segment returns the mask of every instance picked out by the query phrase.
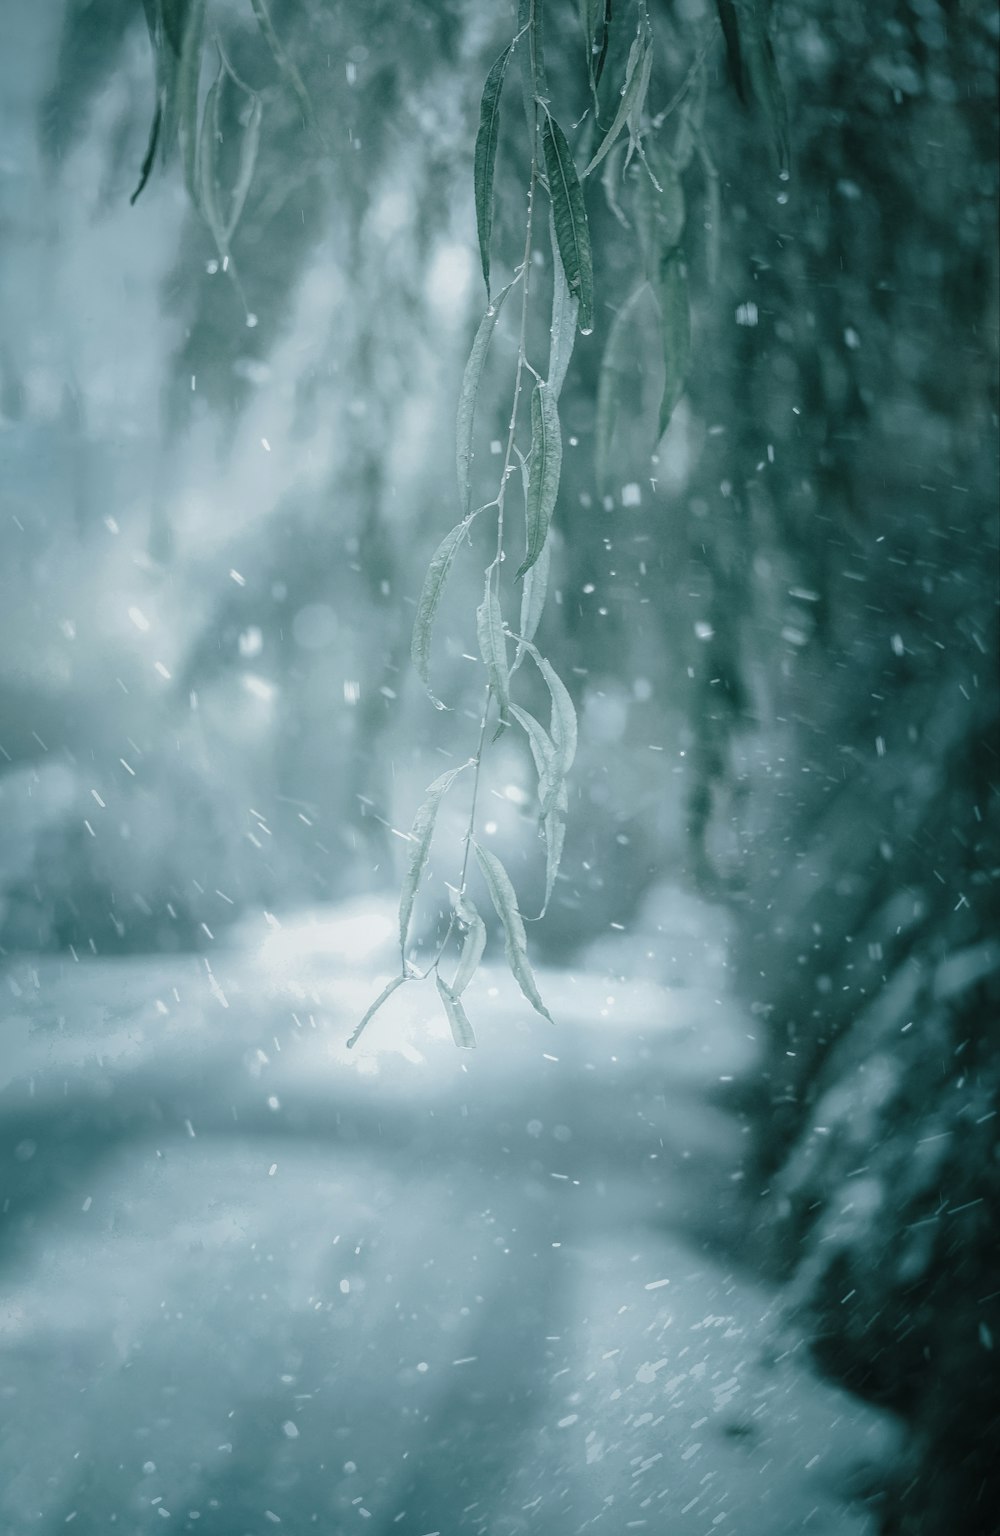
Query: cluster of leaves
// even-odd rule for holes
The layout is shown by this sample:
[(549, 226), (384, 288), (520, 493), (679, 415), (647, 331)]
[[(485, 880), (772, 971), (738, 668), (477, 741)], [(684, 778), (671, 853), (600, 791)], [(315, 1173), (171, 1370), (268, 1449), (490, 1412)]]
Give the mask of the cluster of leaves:
[[(239, 292), (239, 282), (232, 260), (232, 240), (244, 209), (256, 169), (263, 115), (262, 98), (235, 71), (217, 34), (210, 37), (217, 54), (217, 73), (203, 98), (200, 87), (208, 33), (208, 0), (144, 0), (145, 15), (155, 58), (155, 101), (148, 142), (137, 187), (131, 198), (133, 205), (145, 188), (159, 152), (164, 161), (178, 148), (188, 194), (210, 230), (222, 268), (229, 273)], [(298, 100), (305, 121), (315, 127), (315, 115), (301, 75), (277, 35), (264, 0), (251, 0), (252, 11), (283, 80)], [(228, 186), (223, 174), (221, 118), (224, 94), (235, 91), (240, 105), (233, 114), (241, 125), (235, 168)]]
[[(551, 554), (550, 528), (559, 490), (562, 460), (559, 400), (577, 333), (589, 335), (594, 327), (594, 270), (583, 184), (600, 168), (614, 215), (635, 228), (646, 275), (612, 325), (601, 374), (596, 451), (599, 478), (603, 478), (617, 403), (618, 359), (640, 300), (649, 294), (658, 309), (665, 377), (657, 430), (663, 433), (682, 391), (691, 350), (686, 268), (680, 244), (685, 219), (679, 173), (699, 148), (714, 196), (718, 180), (701, 140), (698, 107), (688, 110), (688, 98), (700, 83), (703, 105), (705, 45), (683, 86), (658, 121), (649, 119), (647, 104), (653, 65), (653, 35), (645, 0), (638, 0), (634, 35), (621, 84), (603, 127), (599, 89), (609, 49), (610, 5), (582, 4), (588, 86), (593, 103), (579, 136), (583, 171), (550, 104), (544, 61), (541, 0), (520, 0), (517, 33), (490, 69), (483, 89), (474, 158), (475, 201), (481, 265), (488, 300), (463, 376), (457, 415), (456, 462), (461, 518), (442, 540), (430, 561), (418, 602), (412, 641), (412, 664), (437, 708), (445, 708), (430, 683), (431, 637), (447, 579), (475, 521), (488, 513), (496, 518), (495, 556), (485, 570), (483, 599), (477, 611), (477, 638), (486, 684), (478, 747), (468, 762), (434, 780), (410, 832), (410, 860), (400, 899), (400, 970), (367, 1012), (348, 1043), (352, 1046), (386, 999), (405, 981), (433, 973), (457, 1045), (472, 1046), (475, 1038), (460, 999), (485, 950), (485, 927), (467, 892), (471, 850), (504, 934), (507, 963), (526, 1000), (548, 1019), (527, 955), (526, 931), (514, 887), (500, 860), (476, 839), (476, 802), (487, 744), (513, 725), (520, 727), (536, 770), (538, 819), (545, 852), (545, 893), (538, 919), (544, 916), (554, 890), (563, 850), (569, 774), (576, 750), (577, 720), (568, 688), (533, 643), (546, 600)], [(448, 929), (426, 972), (416, 971), (407, 958), (410, 923), (442, 799), (466, 769), (472, 770), (471, 810)], [(524, 257), (505, 287), (492, 292), (494, 183), (505, 82), (513, 59), (520, 61), (530, 163)], [(473, 506), (473, 466), (477, 403), (484, 367), (500, 313), (516, 288), (521, 292), (521, 321), (508, 434), (496, 495), (483, 505)], [(537, 189), (547, 194), (552, 296), (548, 366), (544, 377), (530, 362), (526, 346), (532, 258), (537, 242)], [(519, 465), (523, 498), (525, 550), (513, 578), (520, 588), (517, 629), (506, 621), (502, 585), (507, 489)], [(534, 664), (550, 696), (548, 727), (511, 697), (515, 675), (526, 656)], [(441, 976), (441, 963), (455, 931), (463, 937), (457, 968), (450, 984)], [(658, 145), (654, 131), (682, 105), (685, 109), (669, 149)], [(630, 192), (630, 216), (619, 206), (620, 187)]]

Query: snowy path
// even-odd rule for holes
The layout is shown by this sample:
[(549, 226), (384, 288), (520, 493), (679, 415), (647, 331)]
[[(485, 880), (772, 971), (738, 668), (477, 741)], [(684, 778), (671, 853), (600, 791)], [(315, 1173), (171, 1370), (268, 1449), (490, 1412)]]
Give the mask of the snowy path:
[(0, 1523), (4, 1536), (64, 1531), (264, 1536), (269, 1530), (497, 1536), (609, 1533), (864, 1536), (874, 1528), (862, 1505), (846, 1501), (860, 1469), (887, 1456), (894, 1436), (885, 1420), (813, 1379), (797, 1355), (774, 1362), (773, 1302), (728, 1257), (741, 1148), (740, 1126), (717, 1104), (719, 1083), (752, 1071), (754, 1046), (725, 986), (719, 951), (704, 943), (697, 985), (609, 982), (600, 964), (540, 978), (558, 1027), (528, 1015), (505, 976), (487, 972), (468, 994), (481, 1048), (455, 1052), (428, 989), (404, 988), (351, 1055), (342, 1042), (373, 993), (373, 974), (392, 970), (391, 909), (372, 902), (269, 934), (247, 932), (207, 965), (195, 957), (15, 966), (5, 979), (0, 1071)]

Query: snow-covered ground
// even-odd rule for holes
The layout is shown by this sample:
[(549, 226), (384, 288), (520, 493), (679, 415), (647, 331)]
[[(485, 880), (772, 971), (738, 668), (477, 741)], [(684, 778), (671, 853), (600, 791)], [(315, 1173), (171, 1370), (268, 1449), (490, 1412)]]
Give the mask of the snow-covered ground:
[(214, 956), (16, 963), (5, 975), (0, 1074), (0, 1526), (5, 1536), (62, 1531), (264, 1536), (268, 1531), (573, 1536), (573, 1532), (865, 1536), (875, 1528), (864, 1498), (896, 1443), (892, 1423), (817, 1380), (780, 1328), (775, 1299), (740, 1268), (738, 1203), (743, 1135), (725, 1095), (756, 1068), (753, 1032), (729, 994), (717, 915), (671, 898), (639, 933), (601, 943), (576, 970), (539, 975), (555, 1027), (529, 1012), (504, 972), (486, 969), (467, 993), (480, 1047), (457, 1052), (430, 986), (402, 988), (351, 1053), (345, 1038), (393, 967), (394, 909), (379, 900), (242, 930)]

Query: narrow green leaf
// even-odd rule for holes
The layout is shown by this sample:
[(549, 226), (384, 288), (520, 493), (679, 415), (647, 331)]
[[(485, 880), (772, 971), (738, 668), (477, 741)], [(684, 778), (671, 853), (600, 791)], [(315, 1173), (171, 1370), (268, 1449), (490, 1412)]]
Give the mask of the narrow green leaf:
[(664, 387), (659, 416), (659, 436), (664, 433), (684, 388), (690, 360), (690, 309), (686, 270), (681, 252), (675, 249), (666, 254), (661, 263), (655, 292), (660, 312), (661, 336), (665, 369)]
[(640, 91), (648, 89), (649, 79), (648, 57), (651, 66), (651, 40), (648, 35), (637, 35), (631, 46), (626, 67), (625, 83), (615, 116), (597, 151), (581, 175), (584, 180), (592, 173), (610, 151), (635, 110), (640, 116), (644, 105), (644, 95), (640, 99)]
[(429, 678), (430, 650), (432, 631), (446, 580), (456, 556), (475, 516), (472, 514), (454, 527), (440, 543), (429, 564), (418, 601), (411, 642), (411, 657), (416, 671), (436, 707), (445, 708), (430, 689)]
[(462, 768), (457, 768), (440, 775), (427, 789), (426, 798), (418, 810), (411, 829), (408, 869), (401, 888), (399, 912), (400, 949), (405, 953), (410, 920), (420, 880), (427, 862), (437, 816), (442, 798)]
[(484, 601), (477, 610), (477, 634), (481, 655), (487, 669), (490, 685), (499, 707), (500, 729), (508, 724), (510, 711), (509, 678), (506, 655), (506, 640), (500, 603), (492, 587), (491, 575), (487, 574)]
[(579, 308), (579, 299), (570, 292), (558, 245), (553, 214), (550, 206), (550, 236), (553, 259), (553, 287), (552, 318), (550, 330), (550, 351), (547, 383), (554, 399), (558, 401), (568, 368), (574, 344)]
[(476, 403), (486, 357), (501, 308), (516, 279), (510, 283), (492, 300), (479, 325), (463, 375), (456, 422), (456, 463), (460, 504), (463, 513), (468, 513), (471, 503), (471, 467)]
[(487, 937), (485, 925), (476, 908), (468, 896), (459, 892), (455, 895), (454, 906), (456, 915), (466, 931), (459, 963), (450, 989), (456, 997), (461, 995), (478, 969), (485, 947)]
[(536, 663), (549, 691), (551, 703), (550, 728), (549, 732), (553, 749), (553, 785), (542, 798), (542, 814), (546, 815), (554, 803), (559, 786), (569, 773), (576, 754), (578, 731), (576, 711), (568, 691), (551, 665), (530, 642), (525, 641), (524, 645)]
[(352, 1049), (359, 1039), (369, 1022), (397, 988), (410, 978), (404, 974), (397, 975), (389, 982), (366, 1012), (347, 1042), (347, 1048)]
[(493, 218), (493, 188), (500, 116), (500, 103), (505, 76), (514, 44), (510, 43), (491, 68), (486, 79), (480, 107), (480, 122), (475, 144), (474, 159), (474, 180), (477, 223), (482, 269), (488, 297), (490, 292), (490, 249)]
[(253, 177), (259, 145), (262, 114), (260, 98), (254, 93), (251, 101), (249, 118), (241, 137), (236, 181), (231, 195), (229, 212), (225, 227), (225, 238), (227, 247), (231, 242), (243, 210)]
[(779, 172), (784, 180), (788, 178), (790, 154), (787, 104), (779, 75), (767, 24), (766, 12), (761, 0), (738, 0), (736, 7), (745, 68), (755, 98), (770, 128), (774, 152)]
[(579, 300), (578, 322), (583, 333), (589, 334), (593, 326), (593, 272), (590, 239), (583, 193), (567, 142), (557, 122), (546, 112), (542, 133), (543, 149), (558, 247), (570, 292)]
[(299, 71), (275, 31), (265, 0), (251, 0), (252, 9), (277, 66), (299, 103), (304, 121), (318, 131), (315, 111), (310, 96)]
[(580, 23), (584, 34), (588, 77), (592, 94), (596, 91), (595, 65), (596, 55), (594, 40), (599, 16), (603, 13), (603, 0), (579, 0)]
[(635, 367), (636, 343), (632, 330), (637, 307), (648, 286), (643, 282), (631, 295), (615, 316), (606, 343), (598, 379), (598, 393), (595, 432), (595, 463), (597, 482), (603, 493), (607, 488), (612, 446), (617, 418), (619, 397), (625, 376)]
[[(545, 541), (538, 559), (528, 572), (522, 586), (519, 635), (529, 641), (533, 639), (537, 631), (545, 605), (549, 579), (552, 538)], [(524, 655), (524, 645), (518, 640), (512, 672), (517, 669)]]
[(535, 717), (519, 706), (512, 704), (511, 713), (526, 733), (538, 777), (538, 795), (541, 806), (554, 802), (558, 791), (559, 778), (554, 744), (548, 734)]
[(686, 214), (683, 188), (679, 175), (668, 157), (652, 151), (648, 168), (637, 166), (634, 173), (637, 179), (633, 203), (635, 225), (645, 272), (650, 281), (655, 283), (661, 262), (666, 253), (679, 243), (683, 234)]
[(177, 69), (175, 86), (177, 131), (186, 186), (193, 202), (197, 205), (197, 188), (196, 169), (198, 138), (199, 87), (203, 47), (206, 0), (192, 0), (185, 22), (181, 55)]
[(543, 818), (542, 827), (546, 849), (546, 881), (544, 898), (539, 917), (544, 917), (549, 905), (560, 867), (564, 845), (566, 825), (564, 816), (559, 809), (553, 809)]
[(551, 1017), (540, 996), (527, 956), (527, 941), (523, 920), (518, 909), (515, 892), (506, 871), (498, 858), (479, 844), (474, 842), (474, 849), (491, 901), (504, 929), (505, 941), (505, 953), (508, 965), (524, 996), (539, 1013), (551, 1022)]
[(220, 133), (220, 96), (222, 76), (220, 70), (220, 76), (209, 88), (203, 109), (198, 158), (199, 207), (212, 235), (220, 257), (225, 257), (228, 253), (224, 227), (217, 200), (217, 156)]
[(437, 986), (452, 1033), (456, 1048), (474, 1049), (476, 1045), (475, 1034), (459, 997), (444, 981), (437, 971), (435, 977)]
[(635, 149), (641, 150), (641, 123), (646, 104), (654, 55), (651, 32), (647, 30), (644, 47), (638, 68), (638, 81), (634, 97), (629, 106), (627, 117), (629, 133), (629, 147), (626, 162), (626, 167)]
[(538, 559), (545, 544), (557, 496), (561, 471), (562, 452), (561, 435), (556, 399), (546, 382), (538, 382), (533, 390), (531, 405), (532, 436), (529, 463), (529, 480), (526, 504), (526, 555), (515, 574), (515, 581), (527, 573)]

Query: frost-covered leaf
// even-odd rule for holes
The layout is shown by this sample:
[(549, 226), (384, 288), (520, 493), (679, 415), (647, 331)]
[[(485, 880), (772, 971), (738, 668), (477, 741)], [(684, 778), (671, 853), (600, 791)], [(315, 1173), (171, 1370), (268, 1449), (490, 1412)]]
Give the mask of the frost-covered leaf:
[(410, 920), (420, 880), (427, 862), (437, 816), (442, 798), (462, 768), (447, 771), (428, 786), (425, 799), (418, 810), (411, 829), (408, 868), (401, 888), (399, 912), (399, 933), (401, 950), (405, 952)]
[(477, 636), (482, 658), (486, 666), (491, 689), (499, 707), (500, 729), (509, 723), (510, 702), (509, 691), (509, 676), (506, 654), (506, 644), (501, 607), (488, 573), (486, 580), (486, 588), (483, 602), (477, 610)]
[(570, 292), (559, 250), (553, 215), (550, 207), (550, 235), (553, 258), (553, 296), (550, 335), (550, 350), (547, 382), (554, 399), (558, 401), (568, 368), (574, 344), (579, 308), (579, 299)]
[(479, 325), (463, 375), (456, 422), (456, 463), (461, 510), (467, 514), (471, 506), (471, 467), (476, 403), (487, 353), (501, 308), (513, 285), (513, 280), (490, 303)]
[(490, 250), (493, 216), (493, 187), (500, 117), (500, 104), (505, 76), (514, 44), (510, 43), (491, 68), (486, 79), (480, 107), (480, 122), (475, 144), (474, 159), (474, 177), (477, 224), (482, 269), (488, 297), (490, 292)]
[(474, 849), (491, 901), (503, 927), (505, 938), (505, 953), (508, 965), (524, 996), (539, 1013), (551, 1022), (551, 1016), (541, 999), (527, 955), (527, 941), (523, 920), (518, 909), (515, 892), (506, 871), (498, 858), (478, 843), (474, 843)]
[(515, 575), (515, 581), (527, 573), (539, 558), (546, 541), (559, 486), (562, 457), (561, 433), (556, 399), (546, 382), (538, 382), (533, 390), (531, 405), (532, 436), (529, 463), (529, 478), (526, 502), (526, 555)]
[(458, 966), (450, 988), (457, 997), (461, 995), (478, 969), (486, 943), (486, 928), (475, 906), (467, 895), (459, 892), (455, 897), (454, 906), (456, 915), (466, 931)]
[(436, 983), (452, 1033), (455, 1045), (460, 1048), (473, 1049), (477, 1046), (475, 1034), (459, 997), (444, 981), (439, 973), (435, 973)]
[(578, 322), (583, 333), (588, 335), (593, 325), (593, 270), (589, 231), (582, 189), (565, 136), (556, 121), (546, 112), (542, 130), (543, 149), (558, 247), (569, 289), (579, 302)]
[(410, 978), (404, 974), (400, 974), (389, 982), (366, 1012), (347, 1042), (347, 1049), (354, 1047), (369, 1022), (397, 988)]
[(602, 491), (607, 488), (612, 445), (618, 413), (619, 401), (626, 376), (635, 369), (638, 343), (635, 333), (638, 304), (648, 289), (645, 283), (633, 292), (615, 316), (606, 343), (598, 379), (598, 393), (595, 432), (595, 465), (598, 484)]
[(411, 657), (416, 671), (436, 706), (444, 708), (430, 689), (429, 680), (430, 646), (434, 622), (446, 581), (454, 560), (474, 518), (467, 517), (453, 528), (440, 543), (429, 564), (418, 601), (411, 642)]
[[(519, 624), (519, 635), (526, 640), (532, 640), (538, 628), (544, 608), (547, 594), (551, 558), (552, 538), (545, 541), (538, 559), (526, 575), (522, 588)], [(519, 640), (511, 672), (516, 671), (524, 655), (524, 648)]]
[(615, 116), (597, 151), (582, 174), (584, 180), (595, 170), (612, 148), (627, 123), (641, 116), (649, 83), (652, 47), (651, 39), (646, 32), (635, 38), (631, 46), (626, 67), (625, 83)]
[(661, 338), (665, 370), (664, 387), (659, 416), (659, 436), (665, 431), (684, 388), (690, 360), (690, 309), (686, 270), (681, 252), (675, 249), (667, 253), (661, 262), (655, 293), (660, 313)]

